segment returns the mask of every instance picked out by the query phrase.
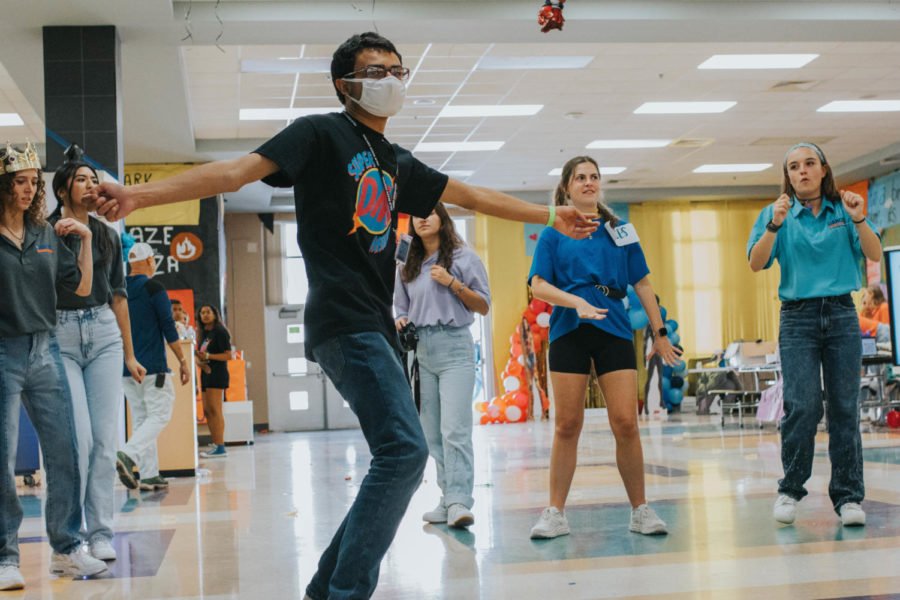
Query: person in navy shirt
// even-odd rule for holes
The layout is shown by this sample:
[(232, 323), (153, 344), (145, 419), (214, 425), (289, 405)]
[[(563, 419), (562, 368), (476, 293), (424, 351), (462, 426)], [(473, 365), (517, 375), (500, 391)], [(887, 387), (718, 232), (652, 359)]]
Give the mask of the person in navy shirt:
[(782, 272), (779, 290), (781, 305), (779, 346), (784, 385), (783, 392), (785, 415), (781, 425), (784, 478), (780, 480), (773, 515), (776, 521), (790, 525), (796, 518), (797, 504), (807, 493), (804, 485), (811, 475), (817, 427), (824, 413), (821, 390), (824, 383), (832, 474), (828, 493), (843, 525), (865, 525), (865, 514), (860, 505), (864, 497), (863, 467), (858, 402), (861, 368), (861, 343), (858, 317), (849, 292), (861, 287), (860, 264), (863, 257), (880, 262), (882, 241), (864, 214), (864, 201), (858, 194), (836, 189), (831, 168), (820, 147), (803, 141), (790, 148), (784, 157), (782, 195), (761, 212), (750, 234), (747, 250), (751, 270), (768, 269), (777, 258)]
[(649, 271), (633, 225), (620, 221), (601, 201), (599, 168), (592, 158), (580, 155), (566, 162), (555, 194), (555, 205), (564, 206), (570, 201), (580, 212), (599, 212), (604, 225), (586, 239), (578, 240), (565, 237), (548, 227), (541, 233), (535, 251), (529, 280), (534, 296), (555, 305), (550, 321), (549, 366), (556, 406), (556, 422), (550, 469), (550, 503), (531, 532), (531, 538), (552, 538), (570, 533), (564, 507), (576, 466), (578, 441), (584, 418), (585, 396), (592, 361), (607, 405), (610, 423), (616, 442), (618, 467), (632, 508), (630, 530), (649, 535), (667, 533), (666, 525), (646, 503), (642, 449), (637, 421), (637, 372), (632, 330), (623, 301), (628, 284), (633, 286), (657, 334), (650, 355), (660, 355), (667, 364), (674, 365), (680, 353), (669, 342), (657, 301), (648, 277)]

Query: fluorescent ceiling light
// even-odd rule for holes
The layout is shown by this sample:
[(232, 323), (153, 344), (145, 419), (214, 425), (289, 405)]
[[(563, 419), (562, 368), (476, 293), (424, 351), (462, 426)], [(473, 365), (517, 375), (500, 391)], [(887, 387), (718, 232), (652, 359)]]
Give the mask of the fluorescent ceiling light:
[(521, 105), (463, 105), (445, 106), (438, 115), (440, 117), (488, 117), (511, 116), (531, 116), (538, 113), (542, 109), (544, 105), (538, 104), (525, 104)]
[(287, 74), (302, 73), (323, 73), (330, 74), (331, 58), (299, 58), (281, 57), (276, 60), (241, 60), (241, 73), (250, 73)]
[(526, 70), (549, 69), (583, 69), (593, 60), (594, 56), (488, 56), (481, 59), (476, 65), (475, 70)]
[(670, 144), (673, 140), (653, 139), (626, 139), (624, 140), (595, 140), (586, 145), (586, 149), (628, 149), (664, 147)]
[(278, 121), (290, 120), (309, 115), (325, 114), (335, 112), (339, 112), (344, 109), (340, 107), (320, 107), (316, 108), (255, 108), (240, 109), (239, 116), (239, 120), (245, 121), (262, 120), (280, 120)]
[[(625, 171), (628, 167), (599, 167), (599, 173), (602, 175), (614, 175), (619, 174)], [(562, 168), (554, 168), (547, 174), (550, 176), (561, 176), (562, 172)]]
[(758, 163), (754, 164), (706, 164), (694, 169), (693, 173), (726, 173), (749, 172), (759, 172), (767, 169), (771, 167), (773, 163)]
[(460, 178), (465, 178), (470, 176), (474, 174), (474, 170), (447, 170), (441, 172), (451, 177)]
[(725, 101), (709, 102), (704, 101), (700, 102), (647, 102), (643, 104), (634, 111), (634, 114), (689, 114), (712, 113), (720, 113), (726, 111), (735, 105), (737, 102), (729, 101)]
[(0, 126), (21, 126), (25, 124), (22, 119), (18, 113), (0, 113)]
[(503, 146), (505, 142), (499, 141), (487, 141), (485, 142), (421, 142), (415, 147), (414, 152), (455, 152), (478, 151), (492, 151), (497, 150)]
[(719, 54), (711, 57), (699, 65), (697, 69), (790, 69), (801, 68), (819, 56), (818, 54)]
[(817, 109), (817, 112), (893, 112), (900, 111), (900, 100), (849, 100), (847, 101), (833, 101)]

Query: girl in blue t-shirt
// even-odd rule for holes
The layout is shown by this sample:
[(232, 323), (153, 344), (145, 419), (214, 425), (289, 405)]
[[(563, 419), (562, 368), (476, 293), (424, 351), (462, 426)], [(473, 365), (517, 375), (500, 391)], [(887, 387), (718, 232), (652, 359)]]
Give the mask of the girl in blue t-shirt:
[(633, 286), (657, 333), (650, 356), (659, 355), (667, 364), (674, 365), (680, 353), (669, 342), (657, 301), (648, 277), (649, 270), (633, 227), (619, 220), (601, 201), (599, 168), (592, 158), (579, 155), (566, 163), (554, 195), (554, 205), (561, 206), (570, 203), (580, 212), (599, 213), (604, 225), (585, 240), (568, 239), (547, 227), (541, 234), (535, 251), (529, 280), (534, 296), (555, 305), (550, 322), (549, 366), (556, 406), (556, 422), (550, 469), (550, 503), (531, 532), (531, 538), (553, 538), (570, 532), (564, 509), (576, 465), (578, 441), (584, 419), (585, 397), (592, 361), (607, 405), (610, 423), (616, 442), (617, 464), (632, 508), (630, 530), (644, 534), (666, 534), (666, 525), (646, 503), (643, 458), (637, 419), (637, 373), (633, 335), (623, 301), (628, 284)]
[(803, 141), (790, 148), (784, 157), (782, 195), (761, 212), (751, 232), (746, 251), (752, 271), (768, 268), (776, 258), (781, 268), (779, 295), (781, 302), (779, 346), (784, 385), (783, 392), (785, 415), (781, 425), (784, 478), (780, 480), (773, 515), (776, 521), (790, 525), (795, 520), (798, 501), (807, 494), (804, 485), (811, 475), (818, 424), (824, 413), (822, 391), (824, 383), (832, 474), (828, 493), (843, 525), (865, 525), (865, 514), (860, 505), (864, 497), (863, 466), (858, 403), (861, 368), (861, 344), (859, 322), (850, 293), (860, 287), (860, 262), (864, 256), (878, 262), (881, 256), (881, 241), (864, 214), (864, 201), (857, 193), (837, 190), (831, 169), (820, 147)]

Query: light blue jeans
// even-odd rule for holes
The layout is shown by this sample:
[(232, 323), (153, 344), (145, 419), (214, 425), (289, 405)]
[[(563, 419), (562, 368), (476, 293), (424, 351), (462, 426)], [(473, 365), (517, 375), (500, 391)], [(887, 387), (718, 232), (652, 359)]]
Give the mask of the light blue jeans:
[(421, 428), (418, 422), (413, 398), (397, 352), (380, 332), (338, 335), (317, 345), (312, 351), (315, 359), (357, 416), (372, 456), (369, 470), (363, 480), (353, 504), (318, 563), (318, 568), (305, 592), (314, 600), (353, 600), (369, 598), (375, 590), (381, 561), (392, 541), (413, 494), (421, 482), (428, 454)]
[(81, 494), (84, 508), (86, 539), (90, 542), (97, 540), (111, 540), (113, 536), (114, 504), (113, 494), (116, 477), (116, 456), (120, 408), (123, 402), (122, 378), (123, 354), (121, 334), (112, 310), (105, 305), (91, 309), (58, 311), (57, 335), (67, 378), (71, 390), (78, 447)]
[(442, 502), (446, 507), (457, 502), (471, 509), (473, 502), (474, 457), (472, 443), (473, 421), (472, 402), (475, 379), (475, 358), (474, 343), (468, 327), (450, 327), (438, 325), (417, 328), (419, 335), (417, 350), (420, 372), (421, 413), (420, 419), (430, 453), (436, 462), (437, 482), (443, 494)]
[(23, 402), (37, 434), (42, 452), (47, 479), (45, 518), (49, 542), (54, 551), (64, 554), (72, 552), (80, 544), (81, 506), (79, 499), (80, 484), (74, 424), (70, 395), (55, 335), (50, 331), (20, 337), (0, 338), (0, 428), (3, 438), (0, 448), (0, 494), (0, 565), (19, 565), (18, 532), (23, 516), (23, 511), (17, 495), (14, 475), (16, 459), (20, 409), (19, 402)]

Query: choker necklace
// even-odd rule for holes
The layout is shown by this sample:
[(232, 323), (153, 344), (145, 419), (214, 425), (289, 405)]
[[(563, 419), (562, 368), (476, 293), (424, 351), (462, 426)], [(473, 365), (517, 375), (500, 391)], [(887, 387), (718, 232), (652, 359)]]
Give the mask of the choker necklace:
[(797, 198), (798, 202), (805, 207), (810, 203), (822, 199), (822, 196), (810, 199), (801, 199)]

